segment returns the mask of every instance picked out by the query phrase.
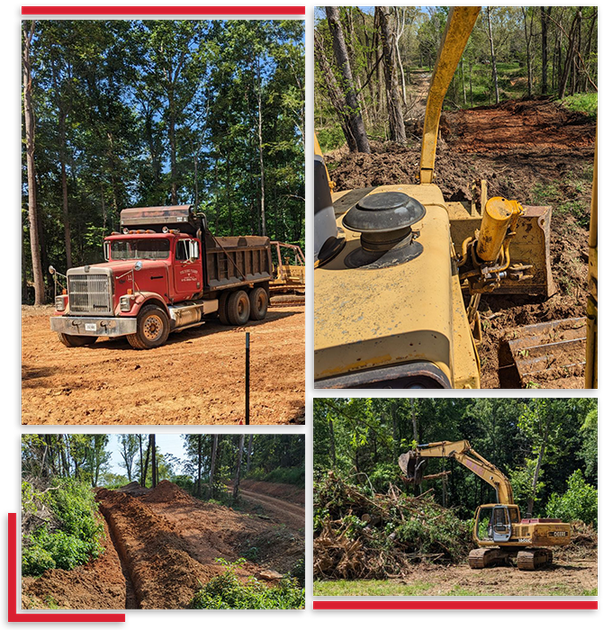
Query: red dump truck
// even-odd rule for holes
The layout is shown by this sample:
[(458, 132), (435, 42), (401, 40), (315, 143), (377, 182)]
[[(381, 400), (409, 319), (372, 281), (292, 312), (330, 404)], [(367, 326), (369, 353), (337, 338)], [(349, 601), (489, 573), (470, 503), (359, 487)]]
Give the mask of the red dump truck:
[(161, 346), (170, 333), (201, 324), (207, 316), (216, 315), (223, 324), (241, 326), (250, 319), (261, 320), (265, 318), (269, 302), (269, 282), (272, 278), (270, 240), (266, 237), (214, 237), (208, 229), (205, 215), (194, 213), (191, 205), (124, 209), (121, 213), (122, 233), (114, 233), (104, 239), (104, 252), (106, 262), (69, 269), (65, 277), (50, 268), (55, 275), (55, 289), (64, 285), (62, 292), (55, 290), (55, 316), (51, 318), (51, 329), (57, 333), (61, 342), (68, 347), (91, 345), (100, 336), (117, 337), (126, 336), (132, 348), (145, 349)]

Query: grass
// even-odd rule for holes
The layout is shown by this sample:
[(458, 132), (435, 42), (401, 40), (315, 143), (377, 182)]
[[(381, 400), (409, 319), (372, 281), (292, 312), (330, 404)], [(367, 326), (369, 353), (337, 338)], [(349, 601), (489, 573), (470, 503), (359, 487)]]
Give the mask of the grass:
[[(335, 581), (315, 581), (313, 596), (423, 596), (428, 594), (437, 584), (426, 582), (417, 582), (413, 584), (401, 584), (391, 580), (339, 580)], [(539, 584), (536, 593), (529, 588), (520, 587), (513, 595), (520, 596), (597, 596), (597, 588), (577, 591), (575, 586), (563, 584)], [(456, 585), (447, 591), (438, 593), (438, 596), (470, 597), (475, 596), (507, 596), (507, 593), (494, 593), (489, 589), (472, 588)]]
[(595, 118), (597, 114), (597, 104), (598, 102), (597, 93), (578, 93), (567, 97), (562, 100), (562, 105), (571, 111), (583, 113), (590, 117)]

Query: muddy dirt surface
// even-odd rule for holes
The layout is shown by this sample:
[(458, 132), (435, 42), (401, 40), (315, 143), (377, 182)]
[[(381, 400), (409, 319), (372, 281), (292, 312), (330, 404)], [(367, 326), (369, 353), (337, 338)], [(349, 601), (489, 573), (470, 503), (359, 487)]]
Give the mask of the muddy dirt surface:
[(404, 585), (421, 585), (420, 596), (463, 595), (526, 596), (548, 595), (555, 596), (583, 595), (587, 591), (597, 590), (597, 559), (583, 560), (556, 561), (549, 569), (534, 571), (520, 571), (513, 567), (492, 567), (482, 570), (471, 570), (468, 565), (450, 566), (423, 565), (418, 568), (410, 570), (401, 580), (393, 580), (392, 588), (397, 582)]
[[(587, 290), (588, 224), (594, 144), (595, 124), (591, 119), (567, 111), (555, 103), (545, 100), (523, 100), (506, 102), (498, 107), (484, 107), (445, 113), (435, 166), (435, 181), (447, 201), (470, 201), (471, 183), (478, 178), (487, 180), (489, 196), (501, 196), (518, 200), (525, 205), (552, 205), (551, 236), (551, 265), (556, 292), (548, 299), (532, 296), (483, 296), (480, 305), (483, 341), (479, 349), (483, 388), (522, 388), (521, 382), (499, 375), (499, 367), (505, 369), (501, 348), (507, 339), (518, 337), (523, 325), (585, 315)], [(338, 190), (397, 184), (417, 183), (420, 158), (420, 142), (410, 143), (409, 148), (389, 143), (373, 142), (371, 154), (349, 154), (340, 150), (326, 156), (329, 172)], [(583, 369), (578, 374), (562, 375), (557, 379), (533, 379), (528, 386), (542, 388), (575, 388), (583, 386)], [(420, 139), (423, 121), (418, 121), (409, 131)]]
[[(410, 565), (398, 576), (392, 576), (385, 587), (379, 591), (379, 595), (464, 596), (579, 596), (595, 594), (598, 587), (597, 536), (591, 527), (583, 527), (572, 535), (572, 543), (568, 546), (554, 550), (554, 560), (552, 566), (534, 571), (521, 571), (513, 566), (490, 567), (482, 570), (473, 570), (465, 563), (454, 565), (446, 565), (423, 562)], [(354, 581), (353, 591), (344, 589), (341, 594), (368, 595), (378, 594), (370, 590), (373, 581), (369, 580), (363, 589), (363, 581)]]
[[(304, 554), (303, 516), (289, 523), (279, 519), (275, 510), (268, 519), (195, 499), (169, 481), (163, 481), (153, 490), (141, 493), (139, 488), (128, 487), (127, 492), (98, 489), (96, 496), (111, 535), (107, 543), (107, 550), (102, 557), (70, 572), (48, 571), (38, 579), (26, 578), (23, 582), (23, 607), (47, 607), (50, 603), (67, 608), (98, 609), (110, 608), (177, 609), (186, 608), (199, 587), (225, 570), (215, 558), (233, 561), (253, 551), (253, 559), (236, 570), (241, 579), (252, 575), (267, 582), (289, 571)], [(103, 589), (99, 596), (95, 589)]]
[(52, 307), (37, 308), (24, 306), (22, 310), (22, 424), (238, 424), (245, 419), (245, 332), (250, 332), (251, 348), (251, 424), (287, 424), (304, 422), (304, 307), (297, 304), (269, 309), (266, 320), (252, 323), (240, 328), (225, 327), (213, 321), (171, 336), (163, 347), (145, 351), (132, 350), (125, 340), (100, 339), (91, 347), (65, 348), (49, 328), (49, 318), (53, 313)]

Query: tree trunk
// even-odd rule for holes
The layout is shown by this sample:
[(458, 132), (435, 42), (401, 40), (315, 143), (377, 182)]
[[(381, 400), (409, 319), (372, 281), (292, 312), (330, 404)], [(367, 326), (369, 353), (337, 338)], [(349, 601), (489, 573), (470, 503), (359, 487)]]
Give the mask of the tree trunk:
[(35, 21), (31, 21), (29, 31), (24, 31), (23, 72), (23, 89), (27, 166), (28, 194), (28, 213), (33, 280), (35, 295), (35, 305), (42, 305), (45, 301), (45, 289), (41, 258), (40, 235), (40, 223), (37, 202), (36, 174), (35, 163), (35, 117), (32, 96), (33, 89), (30, 57), (31, 45), (35, 27)]
[(546, 450), (548, 439), (548, 431), (549, 421), (547, 420), (543, 441), (540, 448), (536, 465), (532, 481), (532, 492), (527, 503), (527, 518), (531, 518), (533, 513), (533, 509), (537, 485), (543, 458)]
[(263, 122), (262, 115), (262, 92), (260, 56), (256, 58), (257, 72), (257, 78), (258, 82), (257, 91), (258, 113), (258, 139), (259, 155), (260, 177), (260, 208), (261, 230), (262, 237), (267, 235), (265, 205), (265, 174), (263, 154), (263, 130), (262, 126)]
[(244, 446), (244, 434), (241, 434), (239, 440), (239, 445), (237, 459), (237, 463), (235, 471), (235, 476), (233, 486), (233, 493), (232, 495), (235, 500), (238, 498), (241, 470), (242, 461)]
[(158, 481), (157, 461), (156, 452), (156, 438), (155, 434), (149, 434), (149, 445), (151, 452), (151, 467), (152, 477), (151, 482), (152, 488), (156, 488)]
[(526, 43), (526, 55), (528, 78), (528, 96), (532, 97), (533, 85), (533, 73), (531, 49), (532, 29), (532, 14), (530, 17), (530, 26), (528, 30), (527, 9), (523, 7), (521, 8), (524, 22), (524, 35)]
[(201, 494), (201, 483), (202, 461), (201, 436), (199, 433), (197, 436), (197, 476), (198, 474), (197, 483), (197, 494), (200, 498)]
[(548, 91), (548, 19), (551, 15), (552, 7), (540, 7), (541, 25), (542, 56), (542, 71), (541, 90), (541, 94), (545, 95)]
[(489, 6), (487, 8), (488, 37), (490, 46), (490, 50), (492, 69), (492, 73), (495, 95), (495, 101), (498, 106), (500, 100), (497, 71), (496, 66), (496, 61), (492, 31), (491, 20), (491, 11)]
[(343, 90), (350, 122), (350, 126), (358, 147), (358, 151), (366, 153), (370, 153), (370, 148), (363, 121), (359, 107), (350, 64), (348, 52), (339, 18), (339, 8), (335, 6), (327, 6), (326, 11), (328, 22), (333, 38), (333, 48), (337, 65), (343, 78)]
[(379, 19), (383, 49), (384, 71), (386, 82), (389, 129), (390, 140), (400, 144), (406, 144), (406, 136), (403, 112), (403, 104), (400, 91), (398, 72), (398, 65), (396, 61), (394, 33), (393, 35), (391, 10), (383, 7), (374, 7)]
[(333, 423), (331, 419), (329, 419), (330, 448), (333, 469), (336, 467), (336, 445), (335, 440), (334, 427)]
[(170, 165), (171, 195), (170, 200), (172, 205), (177, 205), (178, 200), (177, 193), (177, 179), (176, 148), (175, 125), (174, 98), (173, 92), (170, 90), (168, 93), (168, 137), (170, 148)]
[(250, 434), (248, 439), (247, 450), (246, 472), (247, 474), (250, 472), (251, 464), (251, 457), (253, 441), (253, 434)]
[(315, 35), (315, 51), (321, 72), (325, 81), (325, 85), (329, 98), (338, 118), (349, 149), (352, 153), (358, 151), (357, 143), (351, 128), (349, 118), (346, 112), (345, 98), (338, 84), (330, 64), (326, 57), (324, 49), (324, 44), (321, 35), (317, 32)]
[(210, 499), (213, 497), (213, 490), (215, 470), (217, 456), (219, 435), (218, 434), (214, 434), (213, 438), (211, 456), (211, 460), (209, 477), (208, 490), (208, 494), (207, 498)]
[(557, 95), (560, 100), (564, 98), (571, 69), (574, 63), (575, 51), (576, 27), (577, 22), (580, 11), (578, 9), (572, 22), (570, 31), (567, 52), (563, 72), (561, 76)]

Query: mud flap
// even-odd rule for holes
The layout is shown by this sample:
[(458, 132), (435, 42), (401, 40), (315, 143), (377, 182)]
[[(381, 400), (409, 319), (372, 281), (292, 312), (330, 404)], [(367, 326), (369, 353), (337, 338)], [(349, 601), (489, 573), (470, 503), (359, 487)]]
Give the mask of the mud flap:
[(582, 374), (584, 370), (586, 349), (586, 317), (559, 320), (526, 326), (518, 330), (517, 337), (506, 342), (508, 356), (516, 370), (521, 386), (526, 386), (531, 382), (541, 379), (549, 380), (571, 376), (577, 376)]

